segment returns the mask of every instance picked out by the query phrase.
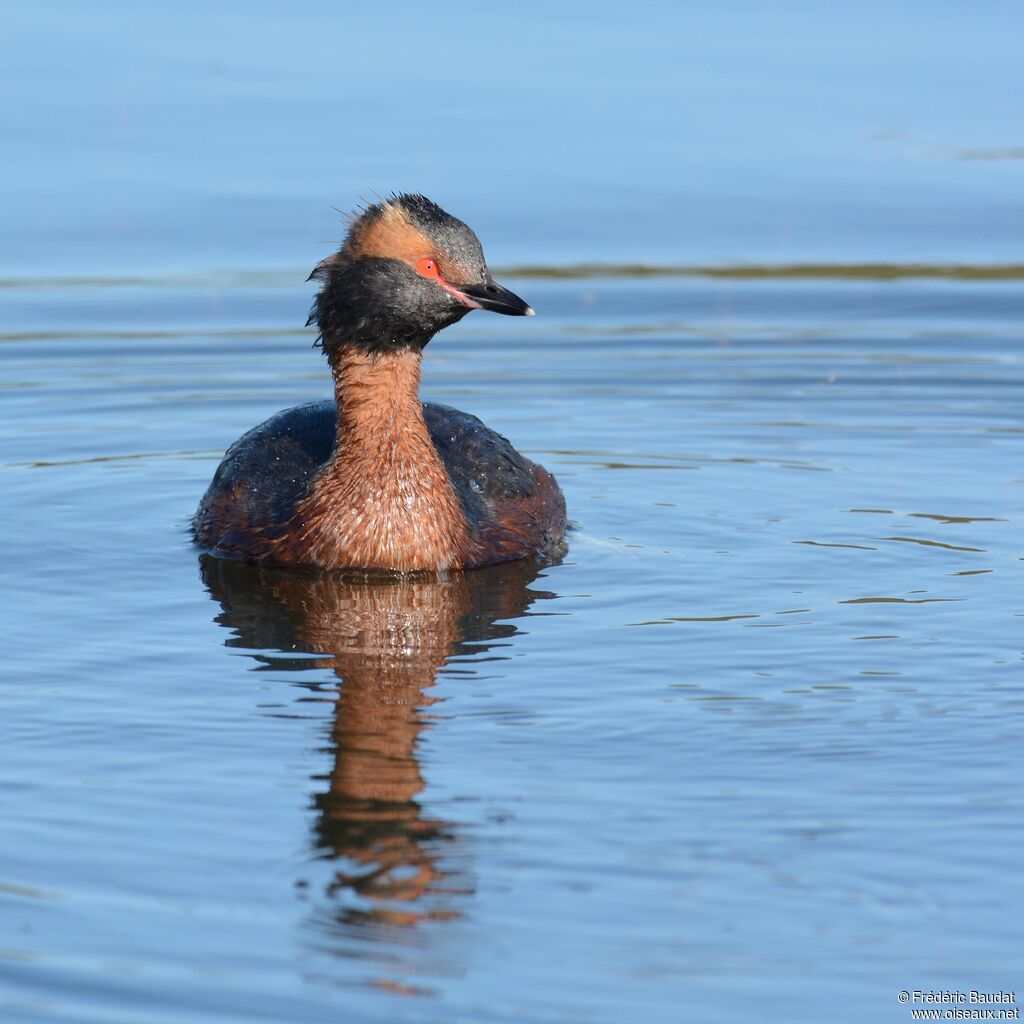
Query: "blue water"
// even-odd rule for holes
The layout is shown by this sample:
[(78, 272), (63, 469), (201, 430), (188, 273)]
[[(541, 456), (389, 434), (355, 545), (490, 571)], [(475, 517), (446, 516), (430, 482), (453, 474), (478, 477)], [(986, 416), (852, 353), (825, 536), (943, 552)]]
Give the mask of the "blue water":
[[(1022, 943), (1022, 444), (1021, 275), (995, 280), (984, 265), (1019, 262), (1018, 10), (699, 6), (347, 9), (343, 7), (53, 5), (4, 11), (4, 235), (0, 253), (0, 492), (7, 535), (0, 600), (7, 637), (0, 690), (0, 1009), (4, 1022), (229, 1022), (734, 1022), (910, 1020), (901, 989), (1016, 989)], [(560, 565), (502, 567), (445, 580), (401, 581), (254, 569), (199, 557), (186, 523), (227, 444), (276, 410), (331, 393), (325, 366), (304, 323), (312, 291), (304, 276), (344, 229), (335, 210), (394, 187), (422, 189), (477, 229), (492, 264), (539, 312), (531, 321), (472, 315), (427, 347), (423, 394), (477, 414), (558, 475), (576, 526)], [(828, 263), (835, 277), (638, 276), (624, 264), (663, 267)], [(862, 276), (860, 262), (972, 265), (979, 278)], [(619, 265), (583, 276), (578, 264)]]
[(1019, 216), (1024, 135), (1018, 97), (1022, 11), (1015, 3), (991, 3), (982, 11), (914, 0), (900, 4), (696, 4), (520, 3), (514, 10), (452, 9), (407, 3), (359, 7), (318, 2), (290, 8), (264, 3), (65, 3), (37, 7), (7, 3), (0, 78), (6, 156), (3, 171), (5, 218), (0, 274), (19, 276), (309, 267), (341, 231), (331, 210), (391, 189), (423, 191), (476, 227), (495, 263), (559, 264), (580, 261), (687, 263), (862, 260), (988, 262), (1020, 259)]

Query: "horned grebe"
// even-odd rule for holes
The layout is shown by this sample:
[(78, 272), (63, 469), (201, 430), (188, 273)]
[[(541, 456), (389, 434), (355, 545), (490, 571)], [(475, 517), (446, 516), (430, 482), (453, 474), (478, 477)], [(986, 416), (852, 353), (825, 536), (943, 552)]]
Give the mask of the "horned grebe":
[(223, 556), (267, 564), (413, 571), (476, 567), (537, 555), (551, 555), (560, 547), (566, 526), (564, 498), (553, 476), (515, 451), (509, 442), (470, 414), (418, 400), (422, 350), (433, 335), (475, 309), (529, 316), (534, 312), (522, 299), (493, 281), (474, 231), (421, 195), (398, 195), (369, 207), (353, 223), (340, 250), (320, 263), (310, 276), (323, 282), (308, 323), (315, 323), (334, 378), (335, 399), (287, 409), (245, 434), (228, 449), (193, 519), (196, 542)]

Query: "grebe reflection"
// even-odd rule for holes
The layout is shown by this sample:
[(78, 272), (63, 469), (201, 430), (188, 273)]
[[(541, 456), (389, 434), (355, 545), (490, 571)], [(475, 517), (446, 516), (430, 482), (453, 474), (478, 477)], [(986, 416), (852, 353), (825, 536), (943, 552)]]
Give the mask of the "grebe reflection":
[[(343, 860), (326, 892), (337, 903), (329, 912), (340, 925), (412, 925), (421, 919), (457, 916), (456, 898), (474, 890), (473, 883), (456, 865), (465, 863), (456, 824), (432, 818), (416, 800), (424, 785), (416, 744), (429, 719), (423, 711), (436, 701), (428, 694), (439, 670), (453, 654), (478, 653), (520, 632), (512, 620), (525, 614), (534, 601), (555, 595), (530, 588), (543, 566), (526, 560), (450, 577), (355, 576), (306, 570), (265, 568), (203, 555), (200, 560), (203, 582), (223, 609), (215, 620), (235, 633), (225, 645), (259, 650), (253, 656), (278, 668), (332, 670), (341, 682), (336, 692), (330, 739), (333, 762), (325, 788), (313, 796), (317, 814), (313, 847), (320, 856)], [(282, 651), (281, 660), (267, 652)]]

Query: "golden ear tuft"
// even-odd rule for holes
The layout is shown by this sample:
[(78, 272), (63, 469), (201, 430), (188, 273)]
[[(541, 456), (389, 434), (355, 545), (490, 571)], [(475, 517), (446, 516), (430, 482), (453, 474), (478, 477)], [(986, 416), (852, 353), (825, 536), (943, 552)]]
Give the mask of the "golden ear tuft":
[(433, 255), (434, 243), (415, 226), (401, 203), (391, 200), (372, 206), (352, 224), (344, 249), (349, 256), (359, 259), (372, 258), (395, 259), (414, 264), (423, 257)]

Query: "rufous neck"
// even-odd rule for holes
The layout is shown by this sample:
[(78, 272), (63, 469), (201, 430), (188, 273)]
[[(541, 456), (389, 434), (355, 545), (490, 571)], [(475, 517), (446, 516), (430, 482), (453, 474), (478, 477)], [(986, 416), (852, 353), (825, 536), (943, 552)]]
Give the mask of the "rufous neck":
[(401, 429), (408, 429), (410, 422), (423, 425), (423, 414), (418, 395), (421, 369), (421, 353), (417, 350), (407, 349), (381, 353), (369, 353), (347, 346), (336, 351), (331, 361), (339, 420), (339, 430), (345, 433), (350, 443), (357, 438), (365, 439), (368, 435), (382, 439)]

